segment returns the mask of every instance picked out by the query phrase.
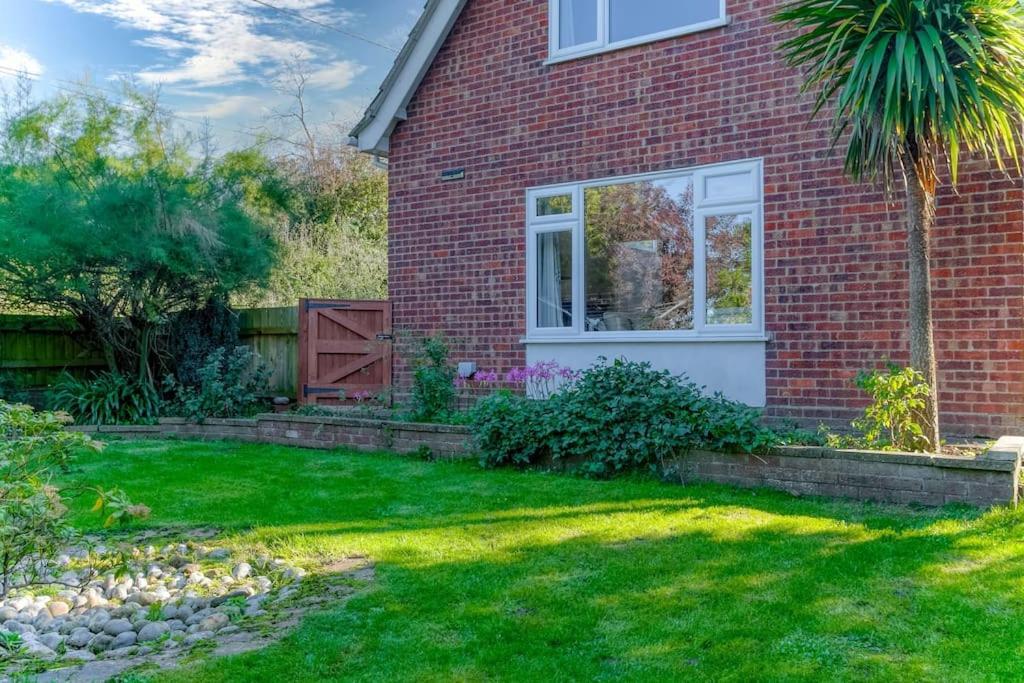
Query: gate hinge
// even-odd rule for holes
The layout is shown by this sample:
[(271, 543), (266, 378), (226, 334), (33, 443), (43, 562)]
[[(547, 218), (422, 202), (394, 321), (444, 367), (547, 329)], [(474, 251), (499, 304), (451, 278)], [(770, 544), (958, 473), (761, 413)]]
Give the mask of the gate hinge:
[(394, 341), (395, 338), (393, 334), (381, 333), (376, 335), (376, 341)]

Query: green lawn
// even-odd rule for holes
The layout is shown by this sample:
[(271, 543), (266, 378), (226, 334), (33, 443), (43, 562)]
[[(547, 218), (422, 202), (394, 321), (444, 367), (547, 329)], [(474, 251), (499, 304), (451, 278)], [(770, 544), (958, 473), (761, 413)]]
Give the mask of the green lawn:
[[(967, 510), (918, 511), (875, 505), (794, 499), (782, 494), (707, 486), (678, 487), (644, 479), (597, 482), (556, 475), (481, 470), (472, 464), (427, 463), (388, 455), (366, 455), (227, 443), (121, 442), (79, 459), (73, 477), (87, 483), (121, 486), (154, 509), (149, 525), (221, 526), (232, 544), (267, 548), (312, 566), (340, 555), (367, 554), (377, 562), (377, 580), (369, 591), (337, 609), (309, 616), (295, 633), (264, 651), (183, 670), (173, 680), (666, 680), (1003, 680), (1024, 678), (1024, 514)], [(96, 524), (85, 509), (75, 511), (84, 526)]]

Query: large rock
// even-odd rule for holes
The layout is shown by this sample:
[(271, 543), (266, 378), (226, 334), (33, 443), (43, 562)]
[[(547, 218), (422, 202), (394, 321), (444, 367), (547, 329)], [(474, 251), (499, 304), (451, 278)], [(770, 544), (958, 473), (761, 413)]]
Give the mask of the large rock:
[(152, 622), (144, 626), (138, 633), (138, 638), (139, 642), (147, 642), (159, 639), (170, 631), (166, 622)]
[(215, 613), (206, 617), (199, 622), (199, 631), (213, 631), (215, 632), (225, 627), (230, 623), (230, 619), (226, 614), (220, 613)]
[(42, 635), (38, 637), (38, 641), (47, 647), (53, 650), (57, 650), (64, 640), (64, 637), (57, 633), (51, 632)]
[(76, 662), (88, 662), (96, 659), (95, 655), (87, 650), (68, 650), (64, 655), (64, 660)]
[(248, 578), (252, 572), (252, 566), (245, 562), (237, 563), (232, 570), (231, 575), (234, 579), (239, 581)]
[(111, 636), (118, 636), (126, 632), (134, 630), (132, 625), (129, 619), (119, 618), (117, 619), (112, 619), (105, 624), (103, 628), (104, 633)]
[(107, 622), (111, 620), (111, 615), (105, 610), (101, 609), (93, 612), (89, 617), (88, 628), (95, 633), (100, 633)]
[(96, 634), (89, 642), (88, 649), (97, 654), (109, 650), (114, 641), (114, 637), (104, 634)]
[(110, 649), (121, 649), (135, 645), (138, 639), (137, 634), (133, 631), (127, 631), (119, 634), (115, 639)]
[(48, 610), (50, 615), (55, 618), (67, 615), (70, 611), (71, 607), (67, 602), (61, 601), (54, 601), (48, 604)]
[(71, 632), (67, 639), (67, 644), (72, 647), (77, 648), (82, 648), (86, 647), (94, 636), (91, 630), (85, 627), (78, 627), (71, 631)]

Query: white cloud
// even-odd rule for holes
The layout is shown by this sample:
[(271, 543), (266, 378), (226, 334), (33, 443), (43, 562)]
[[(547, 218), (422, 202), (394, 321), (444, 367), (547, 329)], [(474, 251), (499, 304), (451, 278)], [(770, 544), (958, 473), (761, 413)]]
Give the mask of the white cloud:
[(213, 103), (197, 109), (181, 111), (179, 115), (190, 118), (198, 118), (221, 119), (228, 118), (240, 113), (252, 114), (258, 112), (268, 113), (269, 109), (264, 98), (248, 95), (221, 95), (210, 99)]
[(327, 90), (343, 90), (351, 85), (355, 78), (366, 71), (366, 67), (356, 62), (349, 60), (340, 60), (332, 63), (311, 72), (307, 81), (310, 85)]
[[(46, 0), (65, 5), (78, 12), (108, 17), (124, 27), (150, 34), (134, 42), (164, 52), (168, 59), (166, 65), (146, 68), (136, 75), (142, 82), (152, 84), (162, 83), (208, 87), (232, 84), (275, 71), (281, 64), (294, 59), (315, 61), (322, 49), (313, 42), (271, 34), (267, 29), (297, 22), (297, 18), (261, 6), (248, 0)], [(332, 0), (274, 0), (273, 5), (299, 12), (310, 18), (340, 26), (351, 21), (354, 16), (351, 12), (332, 8)]]
[(16, 77), (10, 72), (26, 72), (35, 75), (43, 73), (45, 67), (35, 58), (23, 50), (6, 45), (0, 43), (0, 80), (10, 80)]

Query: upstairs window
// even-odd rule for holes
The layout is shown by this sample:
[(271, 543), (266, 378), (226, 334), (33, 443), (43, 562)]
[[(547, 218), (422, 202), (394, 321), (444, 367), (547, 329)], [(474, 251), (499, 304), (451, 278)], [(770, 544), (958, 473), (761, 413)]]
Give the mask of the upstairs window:
[(726, 21), (725, 0), (550, 0), (551, 42), (551, 56), (553, 60), (565, 59), (643, 43), (724, 25)]

